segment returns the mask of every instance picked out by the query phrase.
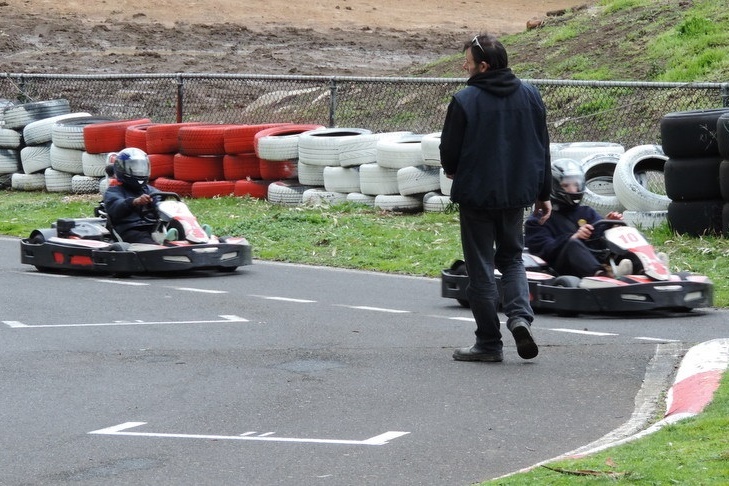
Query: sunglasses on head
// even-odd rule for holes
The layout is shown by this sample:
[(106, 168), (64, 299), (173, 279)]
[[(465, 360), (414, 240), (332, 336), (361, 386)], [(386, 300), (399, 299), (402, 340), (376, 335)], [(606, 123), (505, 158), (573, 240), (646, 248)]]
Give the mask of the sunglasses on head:
[(477, 46), (481, 51), (484, 55), (486, 54), (484, 49), (481, 45), (478, 39), (478, 35), (476, 35), (472, 40), (471, 44)]

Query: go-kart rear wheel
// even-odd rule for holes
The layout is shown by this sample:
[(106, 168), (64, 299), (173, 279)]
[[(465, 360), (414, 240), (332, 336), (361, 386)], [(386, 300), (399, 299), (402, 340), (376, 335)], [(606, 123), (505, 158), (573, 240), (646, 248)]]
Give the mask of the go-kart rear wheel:
[[(456, 260), (452, 265), (450, 270), (451, 274), (456, 275), (467, 275), (467, 271), (465, 262), (461, 260)], [(456, 299), (459, 304), (460, 305), (465, 308), (470, 308), (470, 302), (465, 299)]]
[[(578, 277), (569, 275), (557, 276), (552, 282), (551, 285), (556, 287), (573, 288), (578, 288), (581, 279)], [(562, 317), (574, 317), (578, 315), (578, 312), (569, 310), (562, 309), (555, 311), (556, 315)]]

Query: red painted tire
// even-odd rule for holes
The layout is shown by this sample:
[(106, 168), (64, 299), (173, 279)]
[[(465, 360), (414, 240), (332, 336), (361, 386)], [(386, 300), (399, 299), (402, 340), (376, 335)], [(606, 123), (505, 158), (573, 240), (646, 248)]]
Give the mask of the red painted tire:
[(147, 118), (142, 119), (126, 120), (100, 123), (96, 123), (84, 126), (83, 131), (84, 144), (86, 152), (95, 154), (119, 151), (125, 149), (125, 141), (126, 131), (129, 126), (151, 123), (151, 120)]
[(295, 160), (273, 161), (260, 159), (259, 169), (260, 167), (260, 175), (262, 179), (276, 180), (289, 179), (296, 179), (298, 176), (298, 162)]
[(235, 181), (211, 181), (207, 182), (196, 182), (192, 184), (192, 198), (211, 198), (221, 196), (229, 196), (234, 194), (235, 185)]
[(174, 154), (149, 154), (150, 168), (150, 179), (155, 179), (159, 177), (167, 177), (171, 178), (174, 177)]
[(232, 181), (243, 179), (261, 179), (260, 164), (259, 159), (254, 152), (249, 153), (231, 154), (226, 154), (223, 159), (223, 165), (224, 179)]
[(151, 123), (146, 123), (144, 124), (134, 125), (127, 127), (125, 134), (125, 148), (138, 148), (148, 153), (147, 144), (147, 137), (146, 133), (148, 128), (155, 124)]
[(223, 163), (223, 156), (191, 156), (177, 153), (174, 156), (173, 162), (175, 179), (181, 180), (189, 182), (224, 180)]
[(266, 200), (268, 193), (268, 186), (274, 181), (268, 180), (239, 180), (235, 182), (234, 195), (240, 197), (249, 197)]
[(255, 134), (262, 130), (288, 124), (284, 123), (268, 123), (270, 124), (242, 125), (229, 126), (224, 135), (224, 145), (225, 153), (230, 154), (255, 152), (254, 141)]
[(152, 186), (163, 192), (172, 192), (176, 193), (182, 197), (192, 197), (192, 183), (185, 181), (162, 177), (158, 177)]
[(178, 135), (179, 152), (186, 155), (225, 155), (224, 140), (224, 132), (232, 125), (215, 125), (201, 124), (199, 125), (191, 125), (180, 128)]
[(178, 140), (179, 130), (183, 127), (193, 125), (197, 125), (200, 123), (186, 123), (156, 124), (147, 128), (146, 134), (146, 138), (147, 153), (166, 154), (173, 154), (179, 152), (179, 145)]

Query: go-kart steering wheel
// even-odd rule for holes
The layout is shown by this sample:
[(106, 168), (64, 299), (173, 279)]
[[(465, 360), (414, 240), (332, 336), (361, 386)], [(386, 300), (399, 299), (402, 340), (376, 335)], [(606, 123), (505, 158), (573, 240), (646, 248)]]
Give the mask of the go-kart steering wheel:
[(626, 222), (622, 220), (602, 219), (592, 223), (593, 229), (592, 233), (590, 237), (587, 241), (591, 242), (599, 240), (603, 238), (605, 231), (615, 226), (627, 226)]
[(159, 222), (159, 213), (157, 209), (157, 204), (162, 201), (171, 198), (180, 201), (181, 197), (177, 193), (169, 192), (158, 192), (150, 194), (152, 201), (148, 204), (140, 208), (140, 217), (147, 223), (155, 224)]

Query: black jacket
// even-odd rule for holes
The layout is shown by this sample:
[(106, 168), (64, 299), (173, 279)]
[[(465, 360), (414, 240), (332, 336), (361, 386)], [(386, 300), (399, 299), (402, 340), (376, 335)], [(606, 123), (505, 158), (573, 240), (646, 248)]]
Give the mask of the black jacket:
[(524, 229), (525, 235), (525, 245), (529, 250), (529, 252), (542, 258), (550, 264), (554, 264), (562, 249), (566, 243), (582, 224), (587, 223), (592, 224), (604, 218), (591, 207), (581, 205), (571, 208), (555, 204), (551, 217), (543, 224), (539, 224), (539, 217), (531, 216), (526, 220)]
[(117, 232), (122, 233), (132, 228), (149, 227), (154, 225), (142, 218), (142, 208), (133, 206), (132, 200), (144, 193), (153, 194), (160, 192), (155, 188), (148, 185), (143, 186), (139, 191), (132, 191), (121, 184), (107, 187), (103, 197), (104, 207), (111, 222)]
[(509, 68), (478, 73), (467, 81), (468, 86), (454, 95), (449, 106), (441, 135), (440, 151), (442, 167), (447, 175), (454, 175), (450, 198), (455, 202), (473, 208), (496, 209), (526, 207), (537, 201), (548, 201), (551, 187), (549, 140), (546, 122), (546, 110), (538, 90), (533, 86), (517, 78)]

